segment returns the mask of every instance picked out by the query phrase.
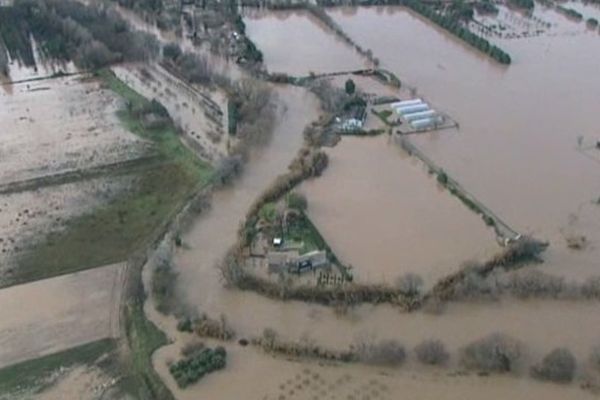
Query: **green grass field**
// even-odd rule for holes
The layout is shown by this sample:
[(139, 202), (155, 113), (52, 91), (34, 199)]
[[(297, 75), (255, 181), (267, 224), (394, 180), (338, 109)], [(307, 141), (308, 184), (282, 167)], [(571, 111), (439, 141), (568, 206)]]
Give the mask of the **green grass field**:
[(10, 399), (13, 393), (25, 391), (40, 391), (49, 384), (48, 380), (55, 371), (62, 367), (65, 368), (79, 364), (91, 364), (101, 356), (114, 350), (116, 344), (114, 340), (110, 339), (104, 339), (54, 354), (31, 360), (0, 369), (0, 398), (7, 394)]
[(68, 221), (64, 230), (50, 233), (21, 257), (14, 275), (3, 282), (2, 287), (95, 267), (124, 260), (132, 253), (155, 239), (165, 225), (197, 190), (210, 182), (212, 175), (212, 168), (193, 154), (180, 140), (174, 125), (169, 124), (159, 129), (145, 129), (130, 109), (149, 102), (121, 82), (109, 71), (101, 71), (98, 76), (116, 93), (133, 105), (118, 112), (119, 119), (133, 133), (154, 143), (154, 151), (158, 156), (148, 163), (148, 167), (136, 174), (136, 184), (127, 190), (114, 202)]

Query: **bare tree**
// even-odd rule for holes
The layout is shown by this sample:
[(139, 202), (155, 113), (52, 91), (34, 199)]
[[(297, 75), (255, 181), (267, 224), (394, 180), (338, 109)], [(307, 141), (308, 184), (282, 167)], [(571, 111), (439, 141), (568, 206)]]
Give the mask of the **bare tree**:
[(8, 58), (7, 51), (1, 39), (0, 40), (0, 74), (3, 75), (7, 76), (9, 71), (8, 68)]
[(223, 185), (230, 183), (232, 179), (233, 179), (241, 173), (243, 166), (243, 158), (239, 155), (235, 155), (233, 156), (225, 157), (220, 160), (217, 164), (215, 171), (215, 180), (218, 184)]
[(330, 82), (324, 79), (318, 79), (312, 83), (309, 88), (320, 100), (322, 108), (327, 112), (334, 114), (340, 113), (349, 98), (349, 97), (344, 90), (333, 86)]
[(412, 273), (407, 273), (397, 279), (396, 285), (399, 291), (408, 296), (415, 297), (420, 295), (424, 284), (423, 279), (418, 274)]
[(405, 361), (406, 355), (405, 347), (395, 340), (385, 340), (378, 343), (369, 340), (367, 341), (361, 341), (353, 347), (359, 360), (365, 363), (377, 365), (386, 365), (393, 366), (400, 365)]
[(431, 365), (439, 365), (443, 364), (447, 362), (449, 358), (449, 354), (446, 350), (444, 345), (441, 341), (437, 340), (425, 340), (415, 347), (415, 351), (417, 358), (421, 363)]
[(468, 368), (489, 372), (508, 372), (514, 369), (522, 354), (521, 344), (513, 338), (503, 334), (495, 333), (468, 345), (462, 350), (461, 361), (464, 366)]
[(531, 368), (532, 376), (538, 379), (551, 381), (561, 383), (568, 383), (572, 381), (574, 377), (576, 369), (576, 360), (572, 353), (567, 348), (556, 348), (546, 355), (541, 362)]

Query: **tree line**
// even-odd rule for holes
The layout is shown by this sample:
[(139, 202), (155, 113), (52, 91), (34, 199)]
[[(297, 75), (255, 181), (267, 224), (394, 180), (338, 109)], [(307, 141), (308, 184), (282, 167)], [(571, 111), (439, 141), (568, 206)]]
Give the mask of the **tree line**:
[(418, 0), (401, 0), (401, 3), (454, 35), (466, 43), (480, 51), (488, 55), (493, 59), (502, 64), (509, 65), (512, 61), (510, 55), (487, 40), (480, 36), (470, 31), (462, 25), (458, 19), (447, 16), (437, 12), (434, 9)]
[(44, 57), (61, 60), (72, 60), (80, 68), (99, 68), (115, 62), (146, 60), (158, 55), (160, 48), (156, 39), (152, 35), (132, 30), (124, 20), (114, 11), (101, 6), (88, 6), (72, 0), (49, 0), (42, 2), (31, 0), (16, 0), (13, 6), (0, 9), (0, 34), (7, 46), (12, 59), (18, 59), (26, 65), (35, 66), (30, 38), (32, 35), (39, 44)]

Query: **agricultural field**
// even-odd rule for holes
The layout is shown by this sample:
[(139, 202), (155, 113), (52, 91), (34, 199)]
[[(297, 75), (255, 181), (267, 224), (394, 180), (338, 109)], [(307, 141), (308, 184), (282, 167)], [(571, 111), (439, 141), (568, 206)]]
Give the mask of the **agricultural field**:
[(0, 1), (0, 393), (0, 399), (189, 400), (198, 398), (268, 400), (439, 398), (596, 399), (600, 390), (600, 269), (600, 140), (595, 119), (599, 91), (598, 5), (576, 1), (532, 0), (422, 2), (418, 0), (298, 3), (264, 0), (236, 3), (121, 0)]

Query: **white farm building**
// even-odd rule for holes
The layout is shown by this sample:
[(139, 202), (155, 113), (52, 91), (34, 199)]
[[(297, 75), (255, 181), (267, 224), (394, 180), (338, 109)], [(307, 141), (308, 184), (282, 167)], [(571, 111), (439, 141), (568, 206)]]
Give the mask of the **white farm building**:
[(415, 130), (425, 130), (430, 128), (434, 128), (440, 123), (441, 119), (440, 115), (434, 110), (430, 108), (428, 104), (419, 98), (400, 101), (390, 104), (390, 106), (395, 113), (399, 115)]

